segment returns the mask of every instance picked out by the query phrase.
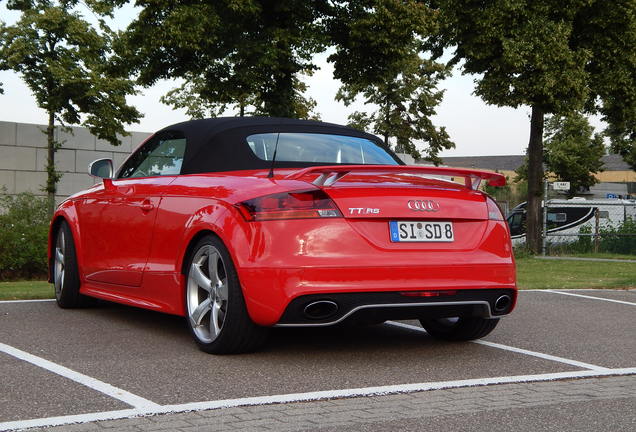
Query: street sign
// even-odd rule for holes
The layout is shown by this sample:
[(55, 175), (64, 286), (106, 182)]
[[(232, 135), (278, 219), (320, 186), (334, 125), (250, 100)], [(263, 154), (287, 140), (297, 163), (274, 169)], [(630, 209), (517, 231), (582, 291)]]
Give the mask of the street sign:
[(570, 182), (552, 182), (553, 190), (569, 190), (570, 188)]

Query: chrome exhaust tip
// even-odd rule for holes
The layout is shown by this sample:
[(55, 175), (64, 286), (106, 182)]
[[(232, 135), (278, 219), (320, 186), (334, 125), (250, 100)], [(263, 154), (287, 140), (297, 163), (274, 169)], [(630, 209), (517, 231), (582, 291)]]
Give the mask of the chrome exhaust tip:
[(326, 319), (336, 314), (338, 310), (339, 306), (335, 302), (328, 300), (321, 300), (313, 302), (306, 305), (304, 309), (304, 315), (308, 318), (314, 320), (321, 320)]
[(507, 310), (510, 306), (512, 302), (511, 297), (507, 295), (503, 295), (499, 297), (495, 300), (494, 306), (494, 310), (497, 312), (503, 312)]

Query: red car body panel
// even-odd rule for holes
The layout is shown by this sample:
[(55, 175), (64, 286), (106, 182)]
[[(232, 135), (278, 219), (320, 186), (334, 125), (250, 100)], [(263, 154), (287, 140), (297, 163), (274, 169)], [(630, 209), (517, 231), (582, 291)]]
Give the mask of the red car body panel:
[[(104, 299), (184, 316), (184, 261), (188, 247), (196, 236), (203, 232), (215, 232), (228, 248), (237, 269), (250, 317), (257, 324), (272, 325), (277, 323), (290, 301), (301, 295), (336, 292), (455, 290), (498, 288), (516, 289), (514, 261), (507, 224), (502, 220), (489, 220), (485, 194), (455, 183), (418, 177), (406, 179), (398, 174), (387, 174), (369, 183), (368, 178), (352, 174), (323, 189), (336, 203), (344, 217), (329, 219), (300, 219), (247, 222), (236, 205), (249, 199), (274, 193), (315, 188), (309, 181), (286, 178), (293, 170), (278, 170), (273, 178), (268, 179), (266, 170), (247, 171), (106, 181), (65, 201), (56, 211), (54, 219), (63, 218), (69, 222), (75, 238), (82, 293)], [(453, 220), (457, 241), (452, 243), (390, 243), (388, 222), (395, 219)], [(413, 212), (405, 204), (410, 199), (434, 199), (441, 208), (436, 212)], [(350, 212), (350, 208), (379, 208), (379, 213)]]
[[(487, 304), (486, 319), (511, 313), (516, 303), (516, 274), (508, 226), (499, 213), (493, 217), (490, 199), (475, 186), (482, 179), (501, 186), (506, 178), (496, 173), (464, 169), (393, 165), (283, 166), (270, 170), (268, 161), (258, 161), (247, 148), (244, 136), (230, 146), (224, 140), (236, 139), (236, 120), (218, 119), (189, 122), (162, 130), (141, 144), (129, 159), (142, 151), (145, 144), (175, 131), (197, 145), (184, 153), (183, 162), (194, 173), (107, 179), (61, 203), (53, 216), (49, 238), (49, 264), (53, 262), (54, 235), (61, 220), (67, 221), (74, 239), (81, 294), (116, 302), (182, 316), (187, 314), (185, 303), (187, 264), (192, 247), (201, 236), (212, 233), (224, 243), (236, 269), (250, 319), (259, 325), (291, 325), (284, 318), (296, 300), (304, 300), (304, 296), (355, 295), (369, 293), (427, 297), (426, 293), (478, 293), (462, 297), (466, 302)], [(274, 194), (321, 189), (340, 211), (340, 217), (264, 220), (247, 220), (244, 202)], [(409, 243), (391, 242), (389, 221), (453, 222), (453, 242)], [(296, 132), (312, 131), (320, 134), (326, 126), (351, 137), (368, 135), (334, 125), (283, 120), (272, 129), (272, 120), (248, 120), (247, 135), (283, 127)], [(233, 171), (218, 167), (210, 172), (198, 162), (210, 157), (213, 140), (207, 124), (220, 126), (219, 154), (225, 158), (240, 152)], [(491, 314), (495, 301), (483, 291), (498, 290), (495, 294), (508, 296), (511, 304), (497, 314)], [(441, 179), (437, 175), (459, 177), (460, 183)], [(381, 144), (377, 137), (368, 136), (368, 140)], [(244, 169), (251, 164), (261, 168)]]

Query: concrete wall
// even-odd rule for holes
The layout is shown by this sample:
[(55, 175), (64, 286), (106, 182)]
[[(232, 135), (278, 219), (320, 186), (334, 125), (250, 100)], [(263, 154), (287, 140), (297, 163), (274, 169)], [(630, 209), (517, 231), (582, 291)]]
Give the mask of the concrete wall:
[[(42, 190), (46, 182), (46, 162), (47, 156), (45, 126), (32, 124), (7, 122), (0, 122), (0, 189), (3, 185), (11, 195), (26, 191), (39, 195), (46, 195)], [(55, 159), (57, 170), (63, 174), (58, 186), (57, 195), (58, 201), (95, 183), (94, 179), (87, 174), (87, 165), (97, 158), (112, 158), (117, 169), (125, 159), (150, 133), (132, 132), (130, 136), (122, 137), (122, 144), (116, 147), (98, 139), (84, 127), (73, 127), (70, 133), (56, 127), (55, 137), (63, 146), (56, 152)]]

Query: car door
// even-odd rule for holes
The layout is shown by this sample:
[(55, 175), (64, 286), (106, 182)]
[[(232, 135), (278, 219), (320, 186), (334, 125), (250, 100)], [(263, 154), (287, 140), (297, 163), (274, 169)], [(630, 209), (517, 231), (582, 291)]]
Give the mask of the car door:
[(105, 181), (102, 188), (83, 200), (79, 210), (79, 219), (81, 232), (83, 257), (82, 272), (88, 281), (124, 286), (137, 287), (141, 285), (143, 272), (151, 246), (154, 224), (161, 197), (166, 187), (173, 181), (180, 171), (185, 149), (185, 139), (181, 134), (167, 132), (157, 135), (145, 142), (124, 164), (120, 170), (116, 179)]

